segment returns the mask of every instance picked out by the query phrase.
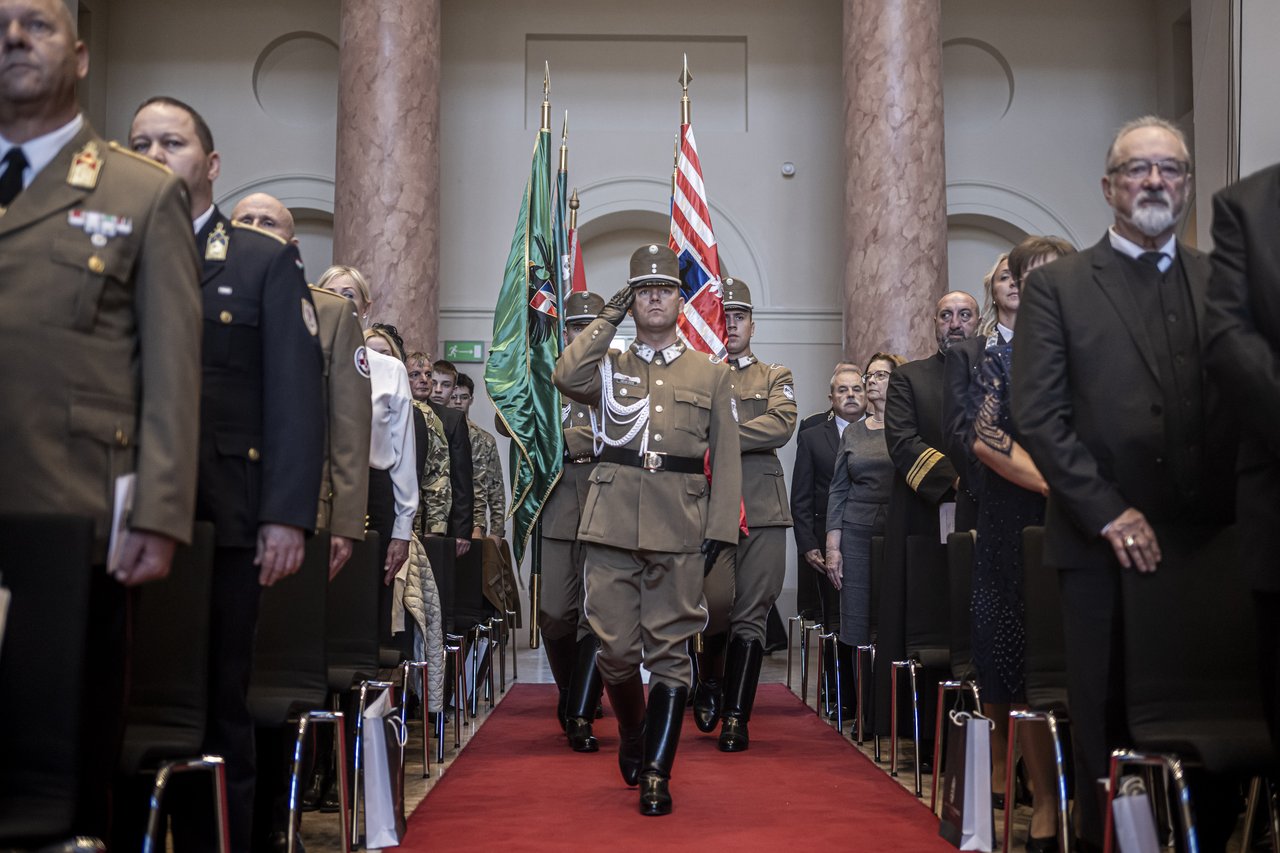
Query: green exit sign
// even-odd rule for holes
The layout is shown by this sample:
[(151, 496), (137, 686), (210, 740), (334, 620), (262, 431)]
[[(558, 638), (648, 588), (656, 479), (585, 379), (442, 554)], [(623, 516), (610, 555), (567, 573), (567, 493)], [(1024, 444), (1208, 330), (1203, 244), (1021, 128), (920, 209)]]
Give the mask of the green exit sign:
[(484, 341), (446, 341), (444, 345), (444, 360), (456, 363), (479, 363), (484, 361)]

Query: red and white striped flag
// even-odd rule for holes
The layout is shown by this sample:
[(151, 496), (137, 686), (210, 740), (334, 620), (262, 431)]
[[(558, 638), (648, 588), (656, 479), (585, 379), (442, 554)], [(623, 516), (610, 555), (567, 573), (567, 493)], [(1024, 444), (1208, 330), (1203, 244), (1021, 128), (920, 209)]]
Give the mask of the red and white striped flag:
[(696, 349), (722, 357), (726, 356), (725, 337), (725, 319), (722, 302), (720, 272), (717, 245), (713, 233), (701, 168), (691, 123), (684, 123), (681, 127), (672, 201), (669, 245), (679, 258), (682, 289), (685, 304), (678, 328), (688, 344)]

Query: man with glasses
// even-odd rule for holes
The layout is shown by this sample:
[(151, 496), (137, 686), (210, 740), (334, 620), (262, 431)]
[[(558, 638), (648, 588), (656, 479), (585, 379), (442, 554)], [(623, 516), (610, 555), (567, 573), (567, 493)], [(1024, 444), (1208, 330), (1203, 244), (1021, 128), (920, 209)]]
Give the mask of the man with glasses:
[[(1101, 191), (1114, 212), (1114, 224), (1095, 246), (1035, 270), (1026, 279), (1015, 338), (1012, 407), (1020, 438), (1049, 485), (1044, 563), (1059, 571), (1077, 783), (1076, 800), (1084, 850), (1102, 849), (1105, 816), (1099, 807), (1098, 780), (1107, 776), (1110, 750), (1129, 743), (1125, 713), (1120, 570), (1154, 571), (1174, 553), (1170, 533), (1206, 529), (1230, 520), (1233, 449), (1225, 444), (1230, 430), (1210, 429), (1216, 389), (1204, 381), (1201, 359), (1203, 300), (1211, 269), (1207, 256), (1176, 239), (1177, 225), (1190, 189), (1189, 155), (1181, 130), (1163, 119), (1147, 115), (1121, 127), (1108, 151)], [(1211, 801), (1228, 787), (1205, 785), (1195, 790), (1198, 828), (1204, 849), (1221, 849), (1235, 822), (1230, 805)]]

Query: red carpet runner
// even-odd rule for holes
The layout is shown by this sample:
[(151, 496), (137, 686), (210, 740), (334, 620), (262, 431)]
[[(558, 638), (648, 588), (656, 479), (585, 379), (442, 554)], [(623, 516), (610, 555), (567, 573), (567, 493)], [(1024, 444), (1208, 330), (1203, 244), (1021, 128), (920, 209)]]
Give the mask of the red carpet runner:
[(779, 684), (761, 685), (751, 723), (752, 745), (746, 753), (727, 755), (717, 751), (714, 737), (701, 734), (686, 716), (672, 780), (674, 814), (659, 818), (642, 817), (637, 810), (638, 793), (622, 784), (616, 761), (617, 735), (611, 714), (595, 724), (602, 751), (584, 755), (571, 752), (554, 720), (555, 686), (517, 683), (409, 820), (403, 851), (451, 850), (556, 851), (783, 851), (954, 851), (937, 833), (937, 821), (926, 808)]

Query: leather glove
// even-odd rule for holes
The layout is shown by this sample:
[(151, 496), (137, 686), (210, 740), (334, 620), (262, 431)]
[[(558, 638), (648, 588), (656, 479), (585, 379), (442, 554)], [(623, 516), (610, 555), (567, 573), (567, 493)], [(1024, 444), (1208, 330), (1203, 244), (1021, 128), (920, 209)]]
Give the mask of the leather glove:
[(729, 547), (728, 544), (718, 540), (710, 539), (705, 539), (701, 546), (700, 551), (704, 556), (705, 560), (704, 565), (704, 578), (710, 573), (719, 555), (724, 548)]
[(616, 327), (620, 324), (635, 300), (635, 292), (629, 284), (614, 294), (601, 311), (599, 317), (604, 319)]

